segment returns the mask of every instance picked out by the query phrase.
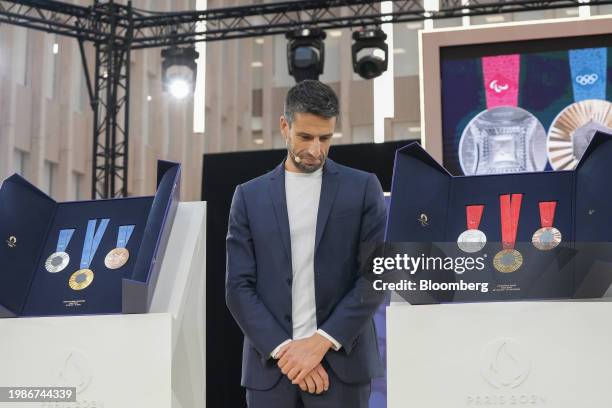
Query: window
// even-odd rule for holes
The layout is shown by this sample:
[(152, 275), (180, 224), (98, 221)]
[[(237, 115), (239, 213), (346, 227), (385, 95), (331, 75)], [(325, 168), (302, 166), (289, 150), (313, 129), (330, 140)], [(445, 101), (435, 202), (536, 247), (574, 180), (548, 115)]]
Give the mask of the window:
[(44, 171), (42, 180), (42, 184), (41, 189), (45, 192), (50, 196), (56, 193), (55, 188), (56, 190), (55, 181), (55, 177), (57, 169), (57, 165), (49, 161), (44, 161)]
[(59, 65), (60, 60), (58, 51), (59, 53), (58, 42), (57, 34), (46, 34), (45, 39), (44, 56), (43, 61), (48, 59), (49, 63), (43, 67), (44, 83), (44, 89), (45, 97), (52, 100), (56, 94), (59, 80), (59, 76), (61, 73), (61, 68)]
[(18, 149), (15, 149), (14, 154), (14, 167), (13, 171), (18, 174), (27, 179), (28, 157), (28, 153)]
[(83, 181), (84, 177), (83, 174), (77, 172), (73, 172), (72, 175), (72, 198), (75, 200), (80, 200), (84, 199), (83, 192)]
[(14, 33), (15, 33), (14, 48), (13, 52), (15, 53), (14, 66), (15, 79), (18, 84), (23, 86), (27, 86), (28, 82), (29, 59), (28, 52), (29, 49), (28, 44), (28, 35), (29, 31), (27, 29), (20, 27), (16, 27)]

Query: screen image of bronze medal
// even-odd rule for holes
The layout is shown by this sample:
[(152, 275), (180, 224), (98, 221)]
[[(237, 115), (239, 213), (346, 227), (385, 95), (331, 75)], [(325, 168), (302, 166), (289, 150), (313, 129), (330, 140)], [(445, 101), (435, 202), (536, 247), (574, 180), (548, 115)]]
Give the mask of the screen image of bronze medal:
[(606, 100), (590, 99), (571, 104), (558, 114), (552, 123), (548, 133), (547, 152), (549, 162), (554, 170), (571, 170), (575, 168), (588, 146), (596, 131), (612, 132), (612, 104)]
[(82, 290), (86, 288), (93, 282), (94, 278), (94, 274), (92, 270), (88, 269), (81, 269), (72, 274), (69, 280), (69, 285), (71, 289), (75, 290)]
[(494, 266), (497, 271), (504, 273), (511, 273), (517, 271), (521, 266), (523, 262), (523, 258), (520, 252), (515, 249), (504, 249), (496, 254), (493, 261)]
[(70, 258), (68, 254), (64, 252), (55, 252), (49, 256), (45, 262), (45, 267), (48, 272), (52, 273), (56, 273), (60, 272), (66, 268), (70, 262)]
[(482, 112), (472, 119), (463, 131), (459, 144), (458, 154), (461, 167), (465, 175), (509, 173), (518, 172), (541, 171), (545, 168), (547, 160), (546, 149), (546, 132), (540, 121), (528, 111), (518, 107), (500, 106)]
[(106, 256), (104, 261), (105, 265), (108, 269), (118, 269), (124, 266), (127, 262), (129, 258), (129, 251), (125, 248), (115, 248), (109, 252)]

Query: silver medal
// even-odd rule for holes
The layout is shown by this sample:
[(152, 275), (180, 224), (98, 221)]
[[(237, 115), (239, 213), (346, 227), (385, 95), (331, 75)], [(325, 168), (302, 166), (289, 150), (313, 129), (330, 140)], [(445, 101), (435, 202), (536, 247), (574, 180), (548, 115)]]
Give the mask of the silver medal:
[(55, 252), (48, 257), (45, 263), (45, 267), (48, 272), (53, 273), (57, 273), (62, 271), (68, 266), (70, 259), (69, 255), (65, 252)]
[(475, 229), (469, 229), (460, 234), (457, 240), (458, 246), (461, 250), (467, 253), (472, 253), (477, 252), (483, 249), (486, 244), (487, 240), (486, 236), (481, 230)]

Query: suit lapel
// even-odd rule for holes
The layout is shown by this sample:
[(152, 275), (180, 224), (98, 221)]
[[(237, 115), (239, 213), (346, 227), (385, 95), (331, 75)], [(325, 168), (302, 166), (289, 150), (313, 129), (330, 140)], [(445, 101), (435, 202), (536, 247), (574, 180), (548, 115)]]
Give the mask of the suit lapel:
[(331, 159), (327, 159), (324, 166), (319, 206), (317, 217), (315, 248), (315, 255), (327, 223), (329, 215), (334, 203), (338, 187), (338, 169), (336, 164)]
[(291, 250), (290, 233), (287, 208), (285, 184), (284, 161), (271, 173), (270, 180), (270, 192), (275, 214), (278, 227), (283, 245), (289, 260), (289, 264), (291, 264)]

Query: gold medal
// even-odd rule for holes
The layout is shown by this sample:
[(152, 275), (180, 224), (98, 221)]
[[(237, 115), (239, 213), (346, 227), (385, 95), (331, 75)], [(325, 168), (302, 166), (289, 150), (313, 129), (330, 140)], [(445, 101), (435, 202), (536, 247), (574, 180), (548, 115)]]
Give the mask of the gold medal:
[(127, 262), (129, 258), (129, 251), (125, 248), (115, 248), (108, 253), (105, 258), (105, 266), (109, 269), (118, 269), (124, 266)]
[(71, 275), (69, 281), (69, 285), (71, 289), (76, 290), (81, 290), (87, 288), (92, 282), (94, 278), (94, 274), (92, 270), (88, 269), (80, 269)]
[(514, 272), (520, 268), (523, 262), (523, 258), (519, 251), (515, 249), (504, 249), (496, 254), (493, 261), (493, 264), (496, 270), (503, 273), (510, 273)]

